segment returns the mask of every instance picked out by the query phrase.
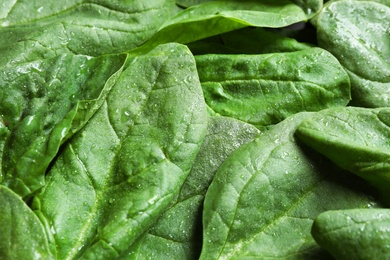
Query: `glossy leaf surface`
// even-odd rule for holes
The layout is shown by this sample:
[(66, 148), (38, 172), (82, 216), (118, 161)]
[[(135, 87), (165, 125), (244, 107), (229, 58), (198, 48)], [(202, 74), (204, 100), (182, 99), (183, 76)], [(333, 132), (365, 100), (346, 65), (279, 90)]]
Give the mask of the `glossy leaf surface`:
[[(311, 15), (319, 11), (322, 6), (322, 1), (320, 0), (292, 0), (291, 3), (294, 3), (301, 7), (305, 12), (306, 14)], [(188, 7), (196, 5), (203, 4), (208, 2), (212, 2), (214, 0), (176, 0), (176, 3), (184, 7)], [(275, 4), (275, 1), (265, 0), (262, 0), (258, 1), (246, 1), (249, 2), (254, 2), (270, 4)], [(223, 2), (244, 2), (242, 1), (233, 0), (230, 0), (226, 1)]]
[(368, 108), (347, 107), (345, 108), (335, 108), (322, 111), (302, 123), (299, 127), (297, 133), (299, 138), (316, 150), (329, 158), (341, 167), (350, 171), (365, 179), (381, 190), (387, 201), (390, 184), (390, 109), (388, 108), (366, 109)]
[(74, 0), (59, 4), (54, 1), (39, 0), (35, 1), (21, 1), (5, 0), (4, 5), (10, 7), (4, 9), (0, 16), (0, 32), (3, 37), (0, 40), (0, 51), (5, 53), (0, 59), (0, 65), (7, 62), (16, 62), (33, 59), (37, 57), (47, 57), (54, 54), (65, 53), (83, 54), (93, 56), (124, 52), (139, 46), (152, 36), (166, 19), (173, 15), (177, 10), (173, 1), (169, 0), (142, 1), (136, 0), (119, 1), (99, 0), (94, 1)]
[(328, 211), (321, 214), (316, 218), (313, 224), (312, 231), (313, 236), (318, 243), (329, 251), (337, 259), (386, 259), (390, 254), (389, 242), (390, 240), (390, 209), (352, 209), (348, 210)]
[(318, 259), (322, 254), (310, 234), (310, 228), (315, 217), (320, 213), (327, 210), (334, 209), (366, 207), (371, 205), (371, 198), (364, 194), (361, 184), (358, 180), (341, 172), (333, 165), (311, 150), (296, 143), (293, 136), (296, 128), (305, 118), (310, 118), (311, 113), (300, 113), (289, 118), (269, 130), (253, 141), (237, 149), (220, 167), (206, 194), (203, 217), (203, 247), (201, 259), (265, 258), (296, 258), (313, 257)]
[(281, 121), (292, 114), (304, 111), (315, 111), (334, 106), (344, 106), (349, 102), (350, 94), (350, 88), (348, 76), (335, 58), (327, 52), (317, 47), (301, 51), (288, 53), (277, 53), (258, 55), (204, 55), (196, 57), (198, 71), (207, 104), (215, 112), (222, 115), (236, 118), (255, 125), (271, 125)]
[(200, 255), (202, 235), (202, 209), (204, 196), (220, 164), (235, 150), (243, 144), (253, 140), (260, 132), (254, 126), (230, 118), (222, 117), (211, 117), (210, 120), (207, 134), (190, 173), (180, 191), (178, 199), (174, 205), (162, 215), (155, 225), (151, 228), (146, 236), (141, 239), (136, 245), (131, 248), (131, 253), (128, 259), (197, 259)]
[(160, 46), (149, 53), (135, 57), (129, 57), (125, 68), (104, 104), (83, 129), (75, 135), (59, 156), (49, 174), (48, 184), (36, 198), (34, 204), (39, 212), (40, 219), (51, 227), (46, 231), (53, 237), (59, 259), (88, 258), (111, 258), (120, 256), (146, 229), (152, 225), (173, 199), (186, 178), (204, 137), (207, 124), (207, 116), (193, 57), (185, 46), (174, 44)]
[(390, 23), (383, 21), (388, 21), (390, 16), (390, 7), (375, 2), (357, 1), (337, 1), (330, 4), (322, 10), (317, 21), (317, 32), (319, 45), (329, 51), (339, 59), (341, 64), (346, 68), (351, 80), (352, 104), (356, 106), (373, 107), (378, 107), (389, 106), (390, 90)]
[(1, 202), (0, 211), (0, 230), (2, 238), (0, 242), (0, 259), (26, 259), (26, 257), (30, 257), (30, 259), (49, 259), (53, 257), (50, 251), (46, 235), (42, 224), (30, 208), (22, 201), (18, 195), (4, 186), (0, 186), (0, 198)]
[(115, 80), (114, 74), (120, 69), (124, 62), (125, 56), (103, 56), (95, 58), (82, 55), (65, 54), (52, 58), (13, 66), (2, 69), (0, 75), (0, 95), (2, 99), (0, 106), (0, 111), (3, 121), (7, 123), (9, 134), (4, 138), (5, 142), (1, 158), (2, 162), (2, 183), (10, 188), (23, 197), (29, 195), (43, 186), (45, 170), (58, 151), (61, 144), (75, 132), (85, 124), (102, 103)]
[(287, 0), (277, 1), (278, 2), (264, 1), (214, 1), (194, 6), (184, 10), (165, 22), (158, 32), (147, 42), (145, 48), (152, 47), (159, 44), (173, 41), (181, 43), (189, 43), (204, 38), (242, 28), (249, 26), (262, 27), (283, 27), (295, 23), (307, 20), (307, 16), (301, 8), (295, 4)]

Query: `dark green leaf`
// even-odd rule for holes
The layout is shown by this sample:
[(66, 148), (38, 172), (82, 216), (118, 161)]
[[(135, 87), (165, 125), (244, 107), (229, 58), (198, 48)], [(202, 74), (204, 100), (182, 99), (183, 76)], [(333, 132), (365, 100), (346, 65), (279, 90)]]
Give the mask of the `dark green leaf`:
[(94, 56), (124, 52), (139, 46), (154, 34), (163, 22), (177, 11), (173, 0), (128, 0), (124, 1), (98, 0), (90, 2), (82, 0), (72, 0), (59, 4), (54, 1), (41, 0), (35, 1), (21, 1), (5, 0), (8, 8), (0, 18), (0, 50), (2, 54), (0, 58), (0, 67), (8, 62), (16, 63), (35, 60), (55, 56), (61, 53), (67, 53), (82, 54)]
[(390, 237), (390, 209), (351, 209), (349, 210), (328, 211), (320, 214), (314, 221), (312, 229), (312, 233), (317, 243), (327, 249), (337, 259), (357, 259), (355, 260), (387, 259), (390, 254), (390, 249), (389, 245)]
[(44, 184), (44, 176), (46, 168), (57, 153), (61, 144), (75, 132), (85, 124), (102, 103), (115, 80), (115, 76), (111, 77), (122, 66), (125, 56), (102, 56), (97, 58), (81, 55), (64, 54), (53, 58), (17, 65), (7, 68), (3, 68), (0, 74), (0, 96), (4, 98), (0, 104), (0, 113), (7, 124), (10, 132), (5, 142), (1, 159), (2, 163), (3, 184), (9, 187), (21, 196), (26, 196), (41, 188)]
[(40, 218), (51, 227), (46, 231), (53, 235), (59, 259), (71, 259), (81, 257), (89, 259), (111, 259), (124, 253), (129, 246), (152, 225), (176, 195), (186, 178), (204, 137), (207, 124), (207, 115), (193, 57), (186, 47), (176, 44), (168, 44), (157, 47), (149, 53), (138, 56), (130, 56), (124, 69), (103, 105), (83, 129), (76, 134), (65, 147), (50, 171), (48, 182), (41, 193), (35, 198), (34, 205), (40, 213)]
[(384, 22), (389, 21), (390, 15), (390, 7), (373, 2), (357, 1), (336, 1), (326, 6), (319, 15), (317, 22), (318, 45), (325, 48), (337, 57), (342, 65), (346, 68), (351, 80), (352, 104), (357, 106), (372, 107), (378, 107), (389, 106), (390, 90), (390, 22)]
[(264, 53), (287, 52), (297, 51), (309, 48), (309, 44), (299, 43), (294, 39), (286, 37), (280, 35), (266, 30), (262, 28), (256, 28), (248, 27), (250, 28), (245, 28), (231, 32), (219, 35), (217, 40), (216, 38), (213, 42), (213, 38), (188, 44), (189, 47), (194, 55), (205, 54), (259, 54)]
[(334, 108), (322, 111), (302, 123), (299, 127), (297, 133), (298, 137), (311, 147), (329, 158), (341, 167), (350, 171), (365, 179), (381, 190), (387, 201), (390, 190), (390, 108), (385, 108), (369, 109), (365, 108), (349, 107), (345, 108)]
[(201, 216), (204, 196), (211, 181), (220, 164), (236, 149), (243, 144), (252, 140), (260, 131), (251, 125), (230, 118), (220, 117), (211, 117), (209, 125), (208, 132), (190, 173), (180, 191), (178, 201), (168, 210), (162, 215), (158, 221), (140, 241), (135, 246), (130, 249), (131, 253), (128, 259), (197, 259), (200, 254), (202, 236), (201, 232), (202, 228)]
[(359, 180), (348, 175), (311, 150), (296, 143), (293, 137), (296, 127), (305, 119), (311, 117), (312, 113), (299, 113), (285, 120), (264, 133), (260, 137), (236, 150), (220, 167), (206, 194), (203, 217), (203, 247), (201, 259), (224, 259), (247, 258), (267, 259), (284, 258), (300, 259), (316, 255), (318, 260), (319, 249), (309, 233), (314, 218), (321, 212), (332, 209), (354, 208), (371, 206), (372, 199), (366, 194)]
[(179, 13), (164, 23), (160, 30), (147, 42), (145, 48), (149, 48), (159, 44), (173, 41), (181, 43), (187, 43), (212, 36), (249, 26), (264, 27), (283, 27), (295, 23), (307, 20), (309, 18), (300, 7), (287, 0), (277, 1), (278, 2), (270, 1), (261, 2), (257, 1), (214, 1), (191, 7)]
[(306, 111), (317, 111), (328, 107), (339, 106), (345, 106), (350, 100), (350, 88), (348, 76), (335, 58), (324, 50), (317, 48), (311, 48), (302, 51), (287, 53), (280, 53), (256, 55), (212, 55), (196, 56), (198, 71), (207, 104), (214, 111), (222, 115), (236, 118), (253, 124), (262, 126), (274, 124), (297, 112)]
[(37, 217), (33, 212), (20, 198), (17, 194), (5, 187), (0, 185), (0, 199), (1, 203), (0, 210), (0, 232), (1, 236), (0, 245), (0, 259), (52, 259), (53, 257), (50, 251), (48, 241), (43, 226)]

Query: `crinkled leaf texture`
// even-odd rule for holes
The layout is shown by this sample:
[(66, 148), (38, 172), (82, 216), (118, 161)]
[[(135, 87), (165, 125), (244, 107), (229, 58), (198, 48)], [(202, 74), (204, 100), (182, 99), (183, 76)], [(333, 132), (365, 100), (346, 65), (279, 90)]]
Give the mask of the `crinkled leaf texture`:
[(143, 238), (138, 241), (131, 249), (128, 259), (165, 259), (169, 260), (174, 259), (196, 259), (199, 257), (202, 244), (202, 221), (201, 221), (204, 196), (219, 166), (232, 152), (243, 144), (253, 140), (259, 134), (259, 130), (251, 125), (231, 118), (223, 117), (211, 117), (209, 123), (207, 134), (189, 175), (180, 191), (178, 199), (174, 205), (162, 215), (156, 223)]
[(53, 257), (50, 252), (48, 241), (42, 224), (33, 212), (18, 195), (4, 186), (0, 185), (0, 199), (1, 203), (0, 210), (0, 231), (1, 235), (0, 248), (0, 259), (48, 259)]
[(358, 260), (387, 259), (390, 254), (389, 240), (390, 241), (390, 209), (351, 209), (349, 210), (328, 211), (320, 214), (314, 221), (312, 229), (312, 234), (317, 243), (328, 250), (337, 259), (354, 259)]
[(247, 258), (270, 259), (279, 258), (294, 259), (306, 257), (311, 257), (318, 259), (323, 253), (311, 237), (310, 230), (314, 218), (321, 212), (332, 209), (357, 208), (370, 206), (372, 200), (364, 191), (362, 184), (359, 179), (342, 171), (323, 157), (304, 146), (299, 145), (293, 137), (296, 127), (306, 118), (310, 118), (313, 113), (299, 113), (285, 120), (262, 134), (254, 141), (240, 147), (229, 156), (220, 167), (207, 192), (204, 204), (203, 221), (203, 247), (200, 259), (230, 259)]
[(334, 108), (318, 112), (317, 114), (302, 123), (297, 130), (297, 134), (300, 139), (317, 151), (325, 155), (341, 167), (350, 171), (365, 179), (380, 190), (383, 194), (383, 196), (389, 203), (388, 195), (390, 191), (390, 108), (379, 108), (373, 109), (353, 107), (346, 107), (344, 108)]
[(84, 258), (89, 259), (110, 259), (121, 256), (156, 220), (178, 193), (188, 174), (204, 138), (207, 126), (207, 114), (193, 56), (185, 46), (176, 44), (167, 44), (158, 47), (146, 54), (137, 56), (129, 56), (125, 68), (100, 109), (76, 135), (65, 146), (49, 173), (48, 182), (40, 194), (36, 196), (33, 204), (42, 222), (46, 225), (51, 244), (55, 245), (58, 259)]
[(255, 55), (206, 55), (196, 56), (198, 71), (207, 104), (215, 112), (222, 115), (232, 117), (256, 125), (264, 126), (275, 124), (293, 114), (304, 111), (318, 111), (325, 108), (336, 106), (344, 106), (350, 101), (350, 85), (348, 76), (337, 60), (328, 52), (319, 48), (311, 48), (300, 51), (285, 53), (278, 53)]
[(390, 92), (390, 7), (375, 2), (363, 1), (335, 1), (325, 7), (319, 15), (317, 22), (317, 28), (318, 42), (319, 46), (325, 48), (337, 57), (342, 65), (346, 68), (351, 80), (352, 104), (356, 106), (371, 107), (380, 107), (389, 106)]
[(0, 105), (0, 114), (3, 120), (7, 122), (8, 134), (0, 137), (4, 143), (1, 155), (1, 161), (2, 184), (10, 188), (23, 197), (30, 195), (42, 187), (45, 182), (45, 170), (57, 153), (61, 144), (85, 124), (92, 115), (102, 104), (110, 89), (115, 82), (126, 56), (122, 55), (110, 55), (93, 58), (83, 55), (64, 54), (52, 58), (5, 67), (0, 70), (0, 96), (2, 97)]

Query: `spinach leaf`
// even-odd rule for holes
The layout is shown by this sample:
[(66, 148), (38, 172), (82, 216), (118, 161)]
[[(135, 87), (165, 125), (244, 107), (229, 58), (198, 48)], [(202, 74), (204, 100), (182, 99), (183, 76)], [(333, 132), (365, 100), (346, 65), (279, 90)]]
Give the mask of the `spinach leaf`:
[(262, 126), (278, 123), (290, 115), (303, 111), (317, 111), (328, 107), (339, 106), (344, 106), (349, 102), (350, 96), (349, 78), (337, 60), (330, 53), (318, 48), (312, 48), (301, 51), (286, 53), (279, 53), (256, 55), (204, 55), (196, 57), (198, 71), (207, 104), (215, 112), (222, 115), (236, 118), (249, 123)]
[[(302, 8), (305, 12), (305, 13), (309, 15), (313, 14), (317, 12), (321, 9), (322, 5), (322, 1), (320, 0), (292, 0), (291, 2), (296, 4)], [(176, 0), (176, 3), (181, 6), (186, 7), (202, 4), (209, 2), (213, 2), (213, 0)], [(275, 1), (265, 0), (261, 0), (259, 1), (246, 1), (248, 2), (252, 2), (271, 3), (269, 4), (275, 3)], [(244, 1), (230, 0), (227, 0), (223, 2), (242, 2)]]
[(329, 251), (337, 259), (386, 259), (390, 254), (389, 242), (390, 240), (390, 209), (351, 209), (349, 210), (328, 211), (320, 214), (315, 220), (313, 224), (312, 231), (313, 236), (318, 243)]
[(285, 120), (262, 134), (255, 140), (237, 149), (224, 162), (218, 170), (206, 194), (203, 216), (203, 247), (200, 259), (269, 258), (289, 258), (320, 257), (322, 253), (310, 235), (310, 229), (314, 218), (321, 212), (332, 209), (357, 208), (371, 206), (372, 199), (365, 192), (361, 182), (353, 176), (346, 175), (318, 154), (296, 142), (293, 136), (296, 128), (304, 119), (312, 117), (312, 113), (299, 113)]
[(390, 166), (389, 162), (390, 154), (390, 108), (380, 108), (374, 109), (351, 107), (344, 108), (333, 108), (319, 112), (312, 117), (302, 122), (297, 131), (298, 137), (308, 145), (329, 158), (341, 167), (350, 171), (365, 179), (380, 190), (383, 194), (385, 199), (388, 201), (389, 188), (390, 182)]
[(0, 211), (0, 230), (2, 238), (0, 242), (0, 259), (49, 259), (53, 257), (51, 253), (45, 232), (42, 224), (30, 208), (22, 201), (18, 195), (4, 186), (0, 185), (0, 198), (1, 202)]
[(56, 57), (4, 68), (0, 74), (0, 95), (1, 99), (0, 108), (0, 114), (7, 125), (9, 133), (5, 136), (0, 137), (4, 143), (1, 159), (2, 184), (7, 186), (23, 197), (27, 196), (41, 188), (44, 184), (44, 178), (45, 170), (56, 155), (62, 143), (85, 124), (102, 103), (112, 85), (115, 81), (115, 72), (120, 70), (126, 56), (120, 55), (103, 56), (95, 58), (83, 55), (64, 54)]
[[(93, 56), (124, 52), (139, 46), (152, 36), (164, 21), (174, 14), (177, 10), (173, 0), (156, 0), (152, 1), (144, 0), (130, 0), (122, 1), (96, 0), (92, 1), (74, 0), (59, 4), (54, 1), (41, 0), (35, 1), (19, 1), (7, 0), (4, 5), (8, 6), (0, 16), (0, 25), (6, 28), (0, 28), (0, 34), (7, 37), (0, 38), (0, 51), (6, 53), (5, 57), (0, 58), (0, 65), (3, 61), (11, 61), (16, 62), (20, 60), (30, 59), (36, 56), (47, 56), (53, 53), (68, 53), (83, 54)], [(17, 57), (10, 59), (11, 54)]]
[(48, 224), (47, 232), (56, 247), (58, 259), (90, 258), (111, 259), (117, 257), (126, 252), (127, 248), (153, 224), (179, 191), (187, 176), (205, 135), (207, 124), (207, 115), (193, 57), (186, 47), (178, 44), (168, 44), (160, 46), (146, 54), (138, 56), (129, 56), (124, 69), (103, 105), (81, 130), (75, 135), (63, 149), (49, 173), (48, 181), (41, 193), (35, 197), (34, 206), (42, 222)]
[(194, 6), (184, 10), (165, 22), (158, 32), (151, 38), (143, 48), (150, 48), (162, 43), (170, 42), (189, 43), (204, 38), (242, 28), (249, 26), (264, 27), (283, 27), (295, 23), (307, 20), (309, 18), (300, 7), (288, 0), (276, 1), (278, 2), (270, 1), (214, 1)]
[(215, 173), (220, 165), (232, 152), (243, 144), (250, 141), (259, 134), (259, 130), (253, 126), (240, 121), (225, 117), (211, 117), (209, 123), (207, 134), (190, 173), (180, 191), (176, 203), (160, 217), (156, 224), (149, 230), (147, 235), (138, 241), (131, 249), (128, 259), (197, 259), (200, 255), (202, 236), (201, 232), (202, 228), (202, 224), (201, 219), (204, 196), (210, 183)]
[(317, 26), (318, 44), (332, 53), (339, 59), (341, 64), (345, 67), (351, 79), (352, 105), (367, 107), (380, 107), (389, 106), (390, 88), (390, 23), (386, 22), (390, 16), (390, 8), (384, 5), (375, 2), (355, 1), (335, 1), (324, 7), (317, 20)]

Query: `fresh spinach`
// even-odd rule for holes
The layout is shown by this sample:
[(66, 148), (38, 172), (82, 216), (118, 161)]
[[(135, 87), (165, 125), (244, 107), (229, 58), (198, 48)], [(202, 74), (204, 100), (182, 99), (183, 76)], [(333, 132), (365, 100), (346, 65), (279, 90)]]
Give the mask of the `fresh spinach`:
[[(131, 253), (128, 259), (193, 259), (199, 257), (200, 251), (202, 244), (202, 209), (204, 196), (219, 166), (232, 152), (243, 144), (253, 140), (259, 133), (259, 130), (253, 126), (230, 118), (222, 117), (212, 117), (209, 124), (207, 134), (190, 173), (180, 191), (178, 199), (172, 207), (164, 213), (144, 238), (140, 239), (131, 249)], [(170, 250), (166, 250), (167, 246)]]
[(0, 186), (0, 197), (3, 205), (0, 208), (0, 229), (2, 236), (2, 240), (0, 244), (0, 259), (26, 259), (26, 257), (33, 259), (46, 259), (53, 258), (53, 256), (50, 252), (48, 241), (42, 224), (34, 213), (18, 195), (4, 186)]
[(173, 41), (181, 43), (189, 43), (200, 39), (227, 32), (250, 26), (275, 28), (282, 27), (307, 20), (311, 16), (305, 13), (303, 9), (289, 0), (272, 1), (265, 0), (261, 1), (208, 1), (200, 5), (192, 6), (177, 14), (163, 24), (159, 30), (142, 48), (150, 48), (162, 43)]
[(365, 1), (343, 0), (326, 1), (316, 0), (228, 0), (222, 1), (200, 0), (73, 0), (60, 3), (53, 0), (22, 1), (3, 0), (0, 4), (0, 194), (3, 203), (0, 207), (0, 259), (17, 259), (324, 259), (353, 257), (362, 259), (389, 258), (388, 204), (390, 123), (388, 105), (390, 71), (389, 0)]
[(381, 108), (373, 109), (353, 107), (346, 107), (344, 108), (334, 108), (321, 111), (301, 124), (298, 129), (297, 134), (305, 143), (329, 158), (341, 167), (350, 171), (365, 179), (380, 190), (387, 201), (388, 197), (390, 181), (389, 149), (390, 141), (390, 108)]
[(124, 61), (125, 56), (103, 56), (95, 58), (83, 55), (64, 54), (59, 56), (39, 61), (31, 62), (3, 69), (3, 74), (0, 74), (0, 96), (4, 97), (0, 105), (1, 113), (5, 122), (7, 122), (8, 134), (4, 139), (4, 150), (2, 158), (2, 183), (24, 197), (29, 196), (45, 185), (45, 170), (57, 153), (61, 144), (86, 123), (103, 102), (116, 78), (115, 74), (121, 67)]
[(370, 197), (355, 189), (357, 185), (362, 188), (358, 181), (346, 176), (343, 179), (343, 173), (323, 158), (297, 143), (293, 136), (296, 128), (303, 120), (313, 115), (309, 113), (298, 113), (282, 122), (263, 134), (252, 142), (242, 146), (234, 152), (220, 167), (206, 194), (203, 217), (204, 232), (202, 254), (200, 259), (232, 259), (250, 257), (261, 259), (274, 258), (287, 258), (292, 255), (299, 257), (313, 256), (317, 254), (318, 249), (310, 234), (310, 228), (314, 218), (324, 210), (360, 207), (367, 207), (371, 201)]
[(328, 50), (338, 58), (348, 73), (351, 80), (352, 99), (351, 104), (356, 106), (371, 107), (384, 107), (389, 105), (390, 90), (390, 24), (388, 21), (390, 14), (390, 7), (375, 2), (357, 1), (336, 1), (326, 6), (319, 15), (317, 22), (317, 27), (318, 45)]
[(386, 259), (389, 255), (388, 245), (390, 238), (390, 209), (351, 209), (349, 210), (328, 211), (320, 214), (315, 220), (312, 231), (313, 236), (320, 245), (327, 249), (338, 259)]
[(124, 69), (105, 102), (83, 129), (72, 138), (56, 161), (48, 175), (48, 183), (33, 202), (42, 222), (47, 223), (50, 229), (46, 230), (57, 250), (56, 254), (59, 259), (71, 259), (75, 257), (92, 258), (111, 258), (120, 256), (158, 217), (167, 207), (178, 191), (186, 178), (204, 137), (207, 124), (207, 114), (201, 95), (201, 88), (196, 76), (195, 60), (186, 47), (174, 43), (160, 46), (143, 56), (129, 57)]
[[(315, 111), (334, 106), (345, 106), (350, 101), (350, 85), (348, 76), (335, 58), (323, 49), (315, 48), (311, 48), (300, 51), (285, 53), (277, 53), (257, 55), (217, 55), (213, 54), (196, 56), (198, 72), (207, 104), (215, 112), (222, 115), (236, 118), (255, 125), (265, 126), (278, 123), (289, 116), (301, 111)], [(317, 63), (320, 58), (323, 63)]]

